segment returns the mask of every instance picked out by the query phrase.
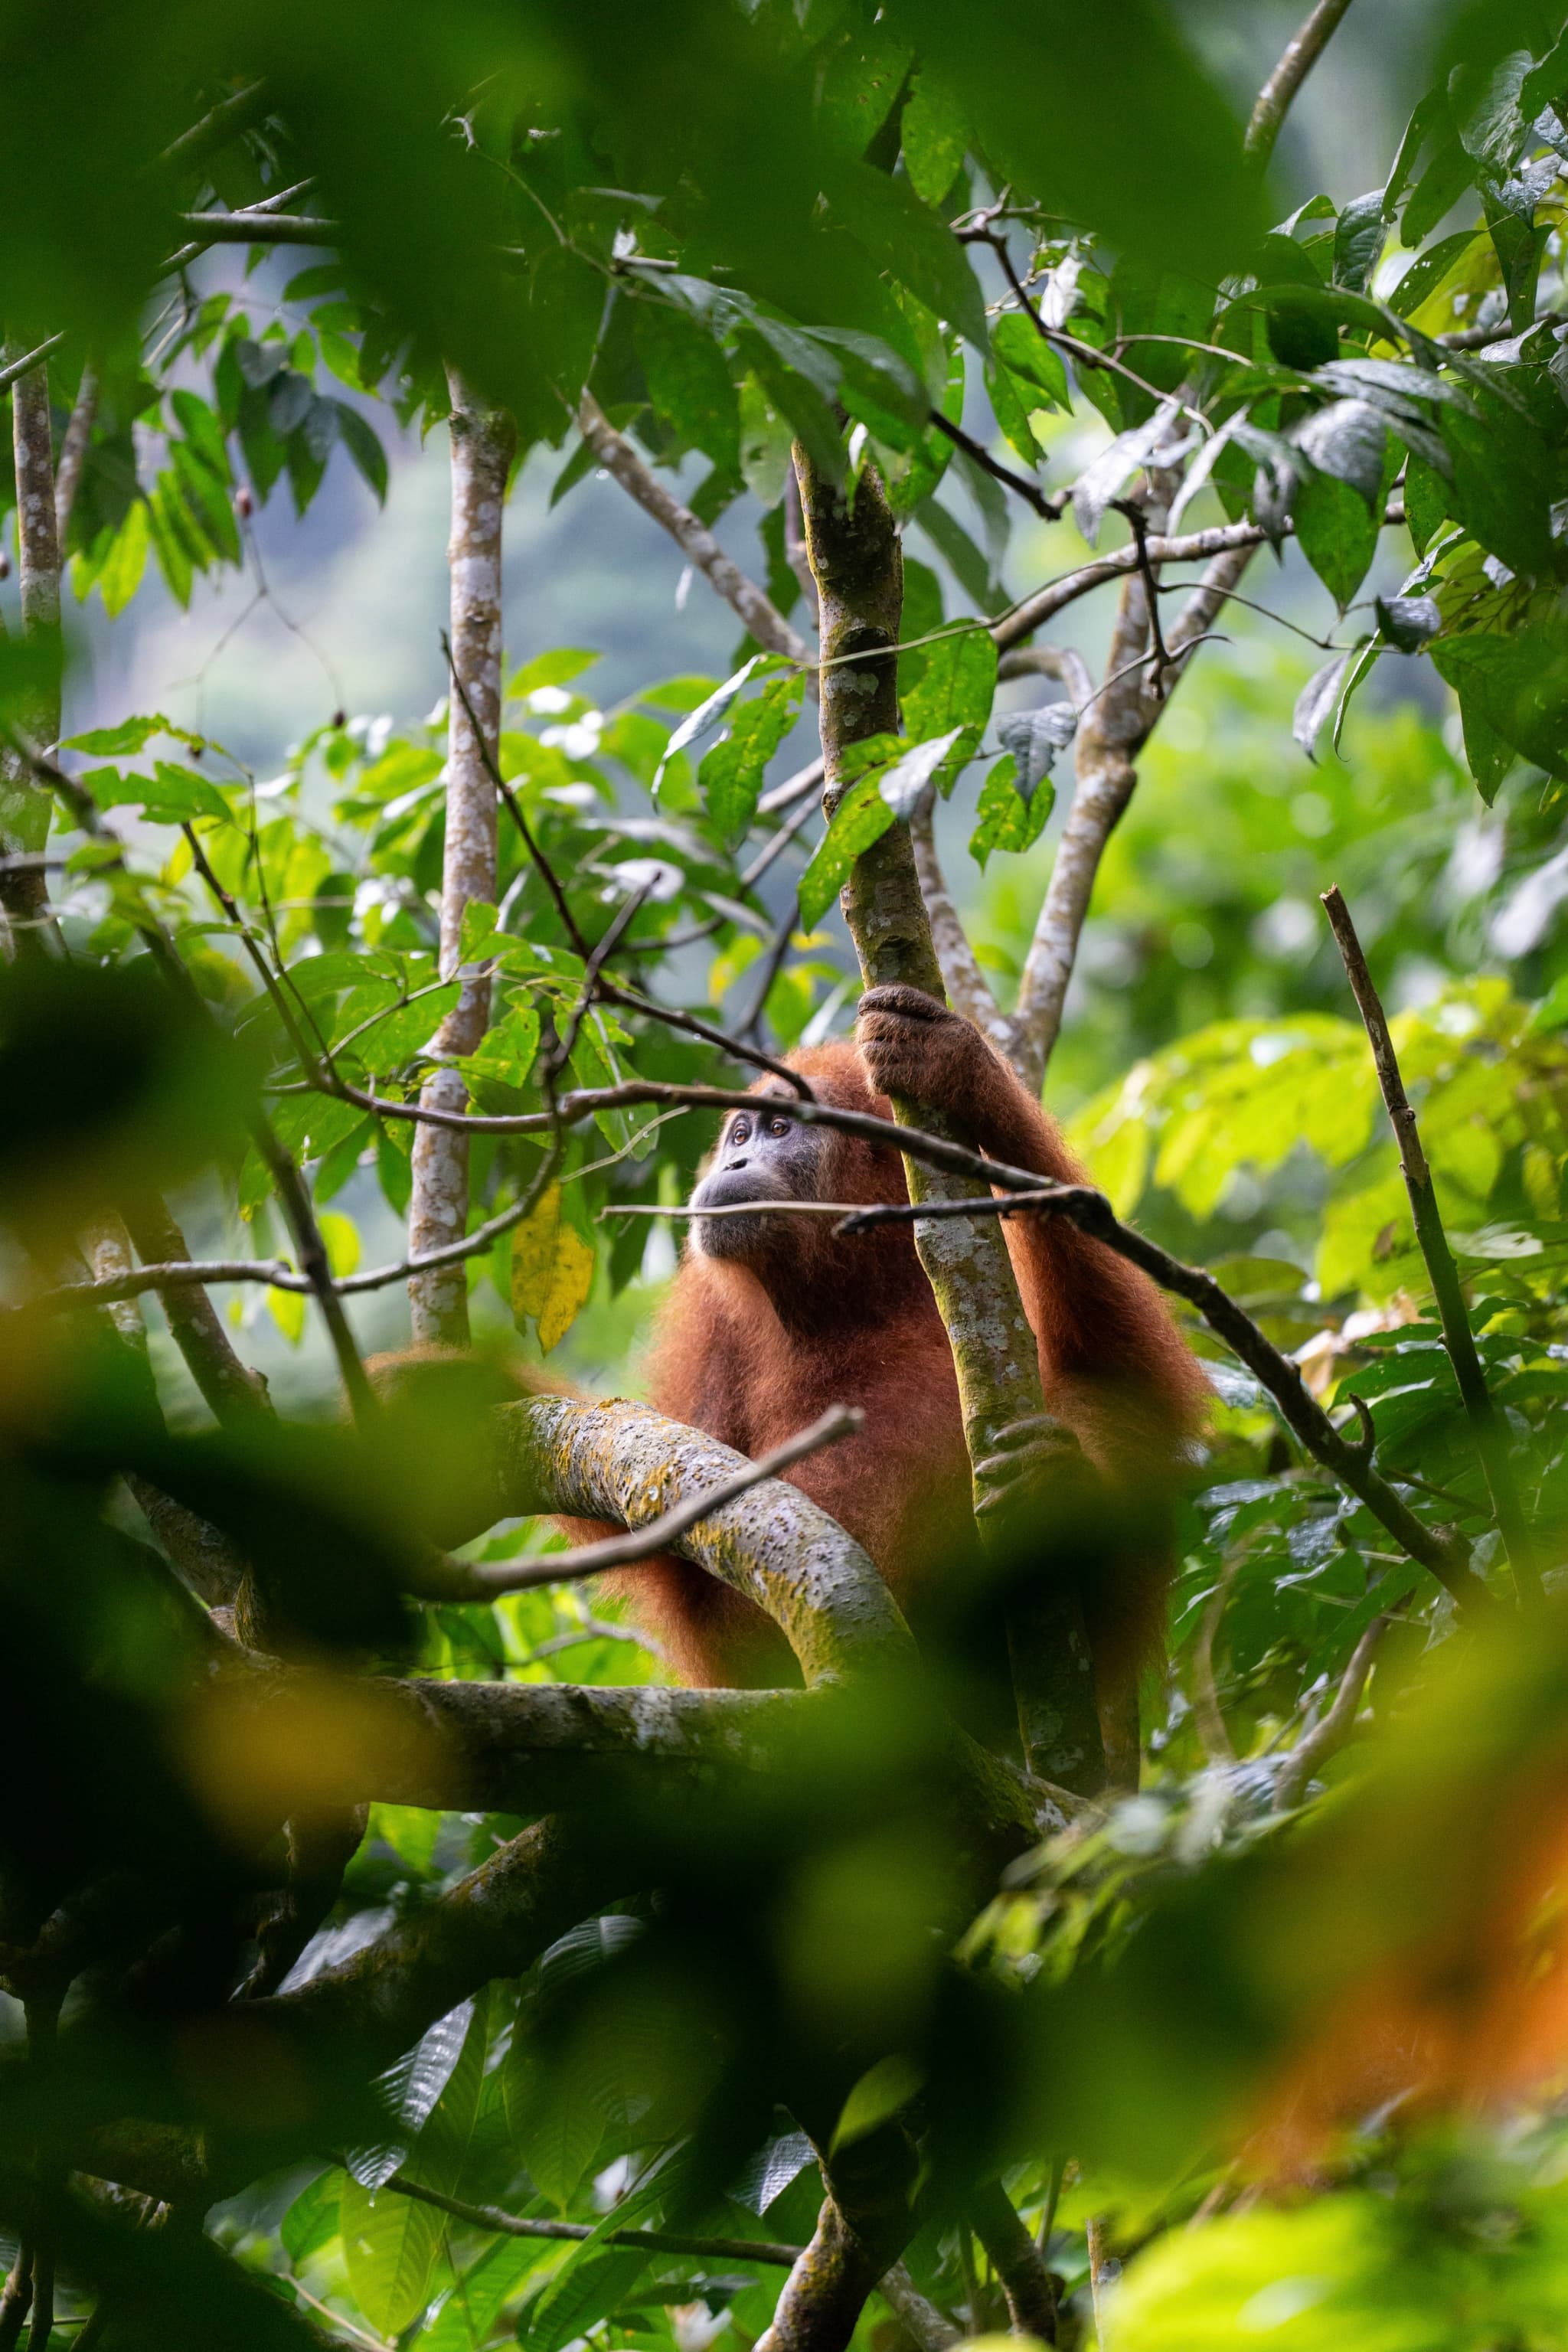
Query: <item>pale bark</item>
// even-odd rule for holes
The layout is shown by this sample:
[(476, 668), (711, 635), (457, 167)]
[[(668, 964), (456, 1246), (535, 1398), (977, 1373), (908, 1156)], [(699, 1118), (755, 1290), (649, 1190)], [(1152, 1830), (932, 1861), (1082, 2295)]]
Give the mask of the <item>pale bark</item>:
[(1320, 0), (1289, 44), (1258, 96), (1247, 129), (1244, 144), (1247, 155), (1260, 171), (1267, 163), (1289, 106), (1348, 10), (1350, 0)]
[(58, 543), (62, 551), (79, 485), (83, 464), (90, 439), (98, 405), (99, 385), (96, 371), (89, 361), (84, 367), (63, 440), (55, 485), (55, 504)]
[[(501, 551), (503, 504), (516, 431), (509, 415), (483, 405), (453, 373), (451, 418), (452, 519), (448, 547), (452, 653), (455, 678), (450, 702), (439, 965), (444, 980), (459, 974), (462, 920), (469, 902), (497, 898), (497, 797), (485, 750), (497, 756), (501, 700)], [(422, 1255), (463, 1239), (469, 1205), (468, 1139), (458, 1130), (422, 1124), (412, 1154), (413, 1187), (409, 1215), (410, 1255)], [(458, 1262), (415, 1276), (408, 1285), (416, 1344), (468, 1345), (467, 1267)], [(459, 1000), (437, 1034), (434, 1049), (444, 1056), (476, 1051), (489, 1024), (490, 989), (488, 975), (465, 976)], [(445, 1066), (427, 1081), (420, 1099), (426, 1107), (461, 1112), (468, 1098), (458, 1071)]]
[[(28, 698), (22, 716), (35, 748), (46, 751), (57, 742), (61, 723), (58, 677), (59, 562), (47, 360), (15, 379), (12, 394), (20, 593), (24, 635), (37, 644), (45, 667), (45, 679)], [(9, 745), (0, 751), (0, 856), (42, 852), (49, 830), (50, 801), (21, 755)], [(19, 938), (43, 921), (47, 902), (46, 875), (41, 867), (0, 874), (0, 903)]]
[(810, 648), (784, 618), (763, 590), (740, 571), (706, 526), (658, 481), (629, 442), (617, 432), (590, 394), (583, 394), (576, 414), (577, 427), (604, 466), (643, 509), (669, 533), (694, 567), (702, 572), (717, 593), (732, 607), (756, 642), (768, 650), (805, 665), (812, 659)]
[(931, 929), (933, 945), (950, 1003), (985, 1034), (999, 1051), (1011, 1057), (1012, 1023), (1000, 1008), (984, 973), (946, 885), (934, 840), (934, 794), (928, 793), (918, 803), (909, 823), (916, 871)]
[[(881, 486), (869, 467), (859, 477), (853, 505), (796, 450), (807, 543), (818, 591), (823, 669), (821, 716), (827, 814), (838, 804), (846, 753), (860, 740), (898, 730), (897, 646), (902, 606), (901, 550)], [(1003, 1430), (1044, 1412), (1037, 1349), (998, 1220), (917, 1220), (914, 1239), (952, 1346), (970, 1462), (976, 1465), (1004, 1452)], [(1013, 1626), (1014, 1670), (1026, 1761), (1039, 1778), (1088, 1792), (1101, 1784), (1103, 1761), (1089, 1657), (1077, 1600), (1061, 1592), (1035, 1596)], [(943, 987), (907, 824), (900, 820), (857, 859), (841, 900), (866, 983), (910, 985), (942, 1001)], [(983, 1196), (987, 1188), (905, 1158), (909, 1195), (915, 1203)], [(952, 1130), (939, 1114), (921, 1105), (894, 1101), (897, 1121), (946, 1136)]]

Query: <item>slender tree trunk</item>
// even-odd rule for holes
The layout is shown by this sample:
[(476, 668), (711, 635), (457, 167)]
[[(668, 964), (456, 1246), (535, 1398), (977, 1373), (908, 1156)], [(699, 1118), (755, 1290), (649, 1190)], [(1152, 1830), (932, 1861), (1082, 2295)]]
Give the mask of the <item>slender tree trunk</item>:
[[(821, 723), (825, 766), (825, 805), (830, 816), (840, 796), (846, 753), (867, 736), (898, 730), (897, 655), (902, 598), (901, 545), (880, 484), (868, 467), (858, 478), (853, 506), (796, 450), (808, 551), (819, 597), (823, 674)], [(971, 1464), (996, 1455), (1003, 1429), (1043, 1411), (1036, 1342), (1022, 1307), (999, 1219), (917, 1221), (914, 1240), (952, 1344)], [(1010, 1628), (1023, 1747), (1033, 1771), (1068, 1787), (1091, 1791), (1103, 1783), (1103, 1756), (1089, 1651), (1078, 1601), (1044, 1588), (1016, 1613)], [(946, 1001), (908, 824), (900, 820), (856, 861), (841, 902), (867, 983), (903, 983)], [(984, 1188), (905, 1160), (910, 1196), (915, 1202), (979, 1196)], [(895, 1118), (941, 1134), (949, 1130), (940, 1114), (917, 1103), (893, 1102)]]
[[(20, 589), (24, 633), (39, 652), (41, 677), (24, 710), (26, 729), (39, 750), (53, 748), (60, 729), (59, 658), (59, 560), (47, 361), (16, 381), (12, 394)], [(51, 803), (19, 754), (8, 747), (0, 752), (0, 855), (40, 853), (47, 839)], [(17, 942), (36, 934), (47, 903), (46, 879), (42, 868), (0, 876), (0, 904), (16, 931)]]
[[(451, 643), (455, 678), (451, 688), (439, 963), (444, 979), (459, 972), (462, 917), (470, 901), (496, 899), (497, 797), (484, 753), (497, 754), (501, 698), (501, 535), (503, 503), (516, 433), (510, 416), (481, 404), (453, 373), (451, 421), (452, 518), (449, 545)], [(454, 1130), (421, 1124), (412, 1150), (413, 1185), (409, 1219), (410, 1255), (425, 1255), (463, 1237), (468, 1216), (468, 1139)], [(469, 1339), (466, 1266), (461, 1262), (411, 1277), (409, 1288), (415, 1343), (464, 1347)], [(488, 978), (469, 977), (434, 1041), (439, 1054), (457, 1056), (476, 1051), (489, 1024), (490, 991)], [(461, 1112), (468, 1096), (458, 1073), (443, 1066), (427, 1082), (421, 1097), (426, 1107)]]

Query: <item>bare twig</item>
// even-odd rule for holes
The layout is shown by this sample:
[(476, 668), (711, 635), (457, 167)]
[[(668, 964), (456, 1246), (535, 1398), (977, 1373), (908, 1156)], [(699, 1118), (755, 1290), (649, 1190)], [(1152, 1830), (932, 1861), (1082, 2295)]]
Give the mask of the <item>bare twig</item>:
[(199, 246), (233, 243), (333, 247), (342, 236), (342, 224), (328, 218), (267, 213), (257, 207), (229, 212), (184, 212), (175, 215), (180, 225)]
[(773, 940), (763, 957), (761, 971), (748, 1009), (739, 1026), (737, 1036), (744, 1040), (754, 1039), (760, 1031), (772, 989), (783, 968), (799, 919), (798, 898), (793, 898), (776, 929)]
[(762, 589), (739, 570), (700, 519), (663, 487), (624, 436), (618, 433), (590, 394), (583, 394), (574, 416), (578, 429), (605, 467), (642, 508), (668, 532), (695, 568), (703, 573), (716, 592), (732, 607), (757, 643), (804, 666), (810, 662), (810, 648), (782, 616)]
[(859, 1429), (864, 1416), (858, 1408), (833, 1406), (808, 1426), (732, 1476), (689, 1498), (668, 1512), (621, 1535), (522, 1564), (485, 1564), (449, 1560), (443, 1564), (440, 1580), (452, 1597), (491, 1599), (500, 1594), (531, 1590), (645, 1561), (670, 1547), (679, 1538), (756, 1486)]
[(992, 457), (986, 446), (933, 406), (930, 413), (930, 423), (987, 474), (1025, 500), (1044, 521), (1058, 521), (1068, 501), (1066, 493), (1051, 499), (1036, 484)]
[(1368, 1677), (1384, 1637), (1410, 1596), (1405, 1596), (1371, 1621), (1355, 1647), (1329, 1712), (1292, 1749), (1275, 1785), (1273, 1811), (1288, 1811), (1299, 1804), (1316, 1772), (1352, 1736)]
[(1350, 0), (1320, 0), (1291, 39), (1258, 95), (1244, 139), (1245, 152), (1260, 170), (1267, 164), (1289, 106), (1349, 8)]
[(800, 2246), (742, 2239), (708, 2238), (631, 2228), (616, 2229), (540, 2218), (515, 2216), (495, 2206), (470, 2204), (416, 2182), (400, 2172), (392, 2174), (385, 2186), (404, 2195), (430, 2205), (474, 2227), (513, 2237), (582, 2242), (593, 2237), (597, 2242), (627, 2245), (649, 2251), (721, 2261), (741, 2260), (789, 2268), (800, 2257)]
[(1345, 900), (1336, 885), (1321, 897), (1370, 1041), (1380, 1087), (1398, 1146), (1416, 1237), (1437, 1304), (1445, 1341), (1475, 1441), (1497, 1521), (1521, 1598), (1538, 1602), (1541, 1597), (1540, 1571), (1514, 1473), (1504, 1426), (1491, 1398), (1471, 1330), (1460, 1277), (1447, 1239), (1415, 1117), (1405, 1092), (1384, 1010)]
[(46, 362), (48, 356), (64, 343), (66, 338), (63, 331), (51, 336), (39, 345), (19, 355), (9, 358), (0, 367), (0, 392), (7, 390), (23, 377)]
[(1234, 1764), (1238, 1760), (1219, 1702), (1213, 1667), (1213, 1648), (1237, 1570), (1237, 1560), (1227, 1561), (1205, 1609), (1193, 1654), (1194, 1714), (1205, 1756), (1212, 1764)]

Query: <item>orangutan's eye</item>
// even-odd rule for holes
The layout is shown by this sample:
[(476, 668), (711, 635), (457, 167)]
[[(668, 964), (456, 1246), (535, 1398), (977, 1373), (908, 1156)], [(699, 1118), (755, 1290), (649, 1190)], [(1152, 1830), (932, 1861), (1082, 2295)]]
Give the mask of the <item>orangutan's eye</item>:
[(787, 1134), (790, 1123), (780, 1116), (769, 1119), (767, 1130), (770, 1136), (777, 1138)]
[(732, 1145), (742, 1143), (748, 1139), (751, 1131), (749, 1121), (742, 1116), (735, 1120), (730, 1131), (730, 1140)]

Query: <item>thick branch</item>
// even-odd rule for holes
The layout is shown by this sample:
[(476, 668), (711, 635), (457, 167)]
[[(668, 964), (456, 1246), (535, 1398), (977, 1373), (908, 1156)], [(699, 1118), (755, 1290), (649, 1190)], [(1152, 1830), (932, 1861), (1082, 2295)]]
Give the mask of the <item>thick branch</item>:
[[(270, 1409), (265, 1379), (239, 1360), (224, 1325), (204, 1289), (184, 1282), (156, 1286), (171, 1333), (206, 1403), (221, 1423)], [(139, 1256), (154, 1270), (166, 1262), (190, 1260), (186, 1239), (161, 1199), (145, 1197), (126, 1204), (125, 1223)], [(121, 1275), (114, 1295), (124, 1298), (133, 1295), (129, 1270)], [(99, 1296), (105, 1295), (105, 1284), (99, 1285)]]
[[(500, 719), (502, 512), (516, 431), (509, 416), (477, 401), (455, 372), (450, 372), (452, 509), (449, 546), (451, 657), (455, 688), (450, 705), (439, 967), (443, 980), (460, 971), (462, 920), (469, 902), (497, 898), (497, 795), (491, 774)], [(459, 1241), (466, 1232), (469, 1202), (468, 1140), (456, 1131), (426, 1128), (414, 1144), (409, 1224), (410, 1255), (419, 1257)], [(468, 1345), (468, 1326), (466, 1272), (458, 1262), (412, 1277), (408, 1287), (416, 1344)], [(490, 982), (487, 973), (464, 976), (458, 1003), (444, 1020), (434, 1042), (437, 1053), (455, 1056), (476, 1052), (489, 1024)], [(459, 1109), (468, 1097), (458, 1071), (443, 1066), (428, 1080), (420, 1099), (433, 1108)]]
[(1320, 0), (1289, 44), (1258, 95), (1244, 139), (1245, 152), (1259, 169), (1267, 164), (1289, 106), (1348, 10), (1350, 0)]
[(1384, 1010), (1346, 904), (1336, 885), (1322, 898), (1370, 1042), (1380, 1087), (1398, 1147), (1416, 1236), (1438, 1307), (1445, 1341), (1482, 1466), (1496, 1518), (1521, 1596), (1536, 1601), (1541, 1598), (1540, 1570), (1515, 1475), (1505, 1428), (1492, 1400), (1471, 1331), (1460, 1276), (1447, 1242), (1413, 1108), (1406, 1095)]
[(999, 2182), (991, 2182), (969, 2200), (969, 2216), (992, 2263), (1005, 2297), (1013, 2333), (1053, 2345), (1057, 2339), (1057, 2309), (1055, 2289), (1045, 2260)]
[[(56, 523), (54, 464), (47, 359), (16, 375), (11, 387), (21, 608), (24, 634), (39, 654), (39, 672), (26, 698), (26, 727), (34, 741), (47, 748), (56, 744), (60, 728), (59, 654), (59, 550)], [(0, 852), (28, 854), (41, 851), (47, 837), (50, 799), (23, 759), (9, 747), (0, 760)], [(0, 873), (0, 903), (14, 925), (36, 925), (43, 919), (47, 902), (45, 869), (23, 866)]]
[(703, 573), (718, 594), (733, 608), (755, 641), (768, 650), (805, 665), (811, 658), (810, 650), (764, 593), (727, 556), (707, 527), (658, 480), (632, 446), (611, 424), (591, 394), (584, 393), (576, 412), (577, 428), (605, 467), (627, 492), (676, 541), (693, 566)]
[[(846, 756), (861, 740), (898, 730), (897, 655), (902, 604), (901, 552), (890, 509), (873, 469), (863, 469), (851, 507), (843, 488), (819, 474), (803, 447), (795, 455), (810, 560), (818, 588), (822, 656), (821, 726), (826, 782), (823, 803), (830, 818), (842, 793)], [(916, 1219), (915, 1243), (951, 1344), (971, 1464), (977, 1466), (1003, 1454), (1002, 1431), (1044, 1411), (1037, 1353), (1001, 1229), (993, 1221), (960, 1226)], [(1037, 1775), (1088, 1794), (1102, 1783), (1104, 1768), (1089, 1651), (1078, 1601), (1061, 1590), (1030, 1596), (1028, 1633), (1013, 1623), (1014, 1666), (1026, 1761)], [(942, 1000), (942, 982), (908, 825), (899, 820), (858, 857), (841, 898), (867, 984), (902, 983)], [(933, 1177), (928, 1163), (905, 1154), (906, 1181), (912, 1204), (973, 1196), (991, 1187)], [(942, 1135), (946, 1122), (920, 1103), (893, 1102), (896, 1122)], [(987, 1493), (977, 1467), (974, 1501), (983, 1528)]]

